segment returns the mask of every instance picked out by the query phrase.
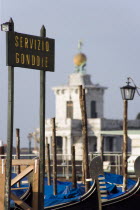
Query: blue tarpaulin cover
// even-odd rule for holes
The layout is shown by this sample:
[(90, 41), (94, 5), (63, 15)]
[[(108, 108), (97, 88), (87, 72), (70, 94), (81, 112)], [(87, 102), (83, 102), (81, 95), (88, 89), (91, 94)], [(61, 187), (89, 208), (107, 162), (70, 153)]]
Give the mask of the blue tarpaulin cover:
[[(45, 184), (44, 191), (44, 207), (46, 207), (62, 203), (70, 202), (75, 201), (79, 201), (81, 196), (85, 193), (85, 191), (84, 184), (77, 184), (77, 188), (75, 189), (73, 189), (72, 184), (72, 182), (67, 182), (57, 181), (57, 195), (53, 195), (53, 184), (51, 180), (51, 186), (48, 186), (47, 182), (47, 178), (45, 178), (44, 183)], [(122, 195), (120, 194), (124, 194), (126, 192), (122, 192), (122, 187), (121, 187), (117, 185), (122, 185), (123, 181), (123, 176), (110, 173), (104, 173), (105, 177), (106, 185), (108, 193), (108, 199), (110, 199)], [(19, 190), (13, 190), (11, 191), (19, 197), (23, 195), (28, 190), (26, 189), (23, 189)], [(137, 182), (131, 179), (128, 179), (127, 182), (127, 188), (128, 190), (132, 188), (136, 183)], [(27, 181), (27, 177), (23, 178), (20, 183), (20, 187), (27, 187), (30, 185), (29, 184), (24, 182), (24, 184), (22, 181)], [(10, 205), (12, 209), (15, 205), (14, 201), (12, 200), (11, 199), (10, 204)], [(16, 175), (17, 174), (12, 174), (12, 178), (14, 178)], [(17, 185), (15, 185), (11, 187), (13, 188), (17, 188)], [(91, 186), (93, 183), (94, 182), (90, 182)]]
[[(77, 184), (77, 189), (73, 189), (72, 187), (72, 183), (70, 182), (65, 182), (57, 181), (57, 195), (53, 195), (53, 185), (48, 186), (47, 183), (47, 178), (45, 178), (45, 183), (44, 202), (44, 207), (55, 205), (57, 204), (69, 202), (76, 201), (80, 200), (80, 198), (85, 192), (84, 185), (82, 184)], [(106, 185), (108, 193), (108, 199), (110, 199), (118, 196), (124, 193), (126, 192), (122, 192), (122, 188), (117, 186), (118, 185), (122, 185), (123, 181), (123, 176), (109, 173), (105, 173), (105, 177)], [(136, 181), (129, 179), (127, 181), (127, 188), (130, 189), (136, 184)], [(90, 182), (91, 186), (93, 183), (94, 182)]]
[[(118, 175), (110, 173), (106, 173), (105, 171), (104, 175), (105, 173), (105, 177), (108, 193), (108, 199), (114, 198), (119, 196), (127, 192), (122, 192), (122, 187), (118, 186), (121, 185), (122, 185), (123, 181), (123, 177), (122, 175)], [(131, 179), (127, 179), (127, 190), (130, 190), (136, 183), (136, 181)]]
[(84, 185), (82, 184), (77, 184), (77, 188), (75, 189), (72, 188), (72, 183), (70, 182), (65, 182), (57, 181), (57, 195), (53, 195), (53, 185), (48, 186), (47, 183), (47, 178), (45, 178), (45, 184), (44, 201), (44, 207), (45, 207), (62, 203), (74, 201), (78, 201), (80, 198), (85, 192)]

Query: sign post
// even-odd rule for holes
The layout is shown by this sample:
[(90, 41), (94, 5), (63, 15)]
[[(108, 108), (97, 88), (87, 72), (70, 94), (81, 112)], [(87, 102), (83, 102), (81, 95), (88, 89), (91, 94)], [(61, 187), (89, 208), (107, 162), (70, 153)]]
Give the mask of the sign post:
[(39, 209), (44, 210), (44, 184), (45, 162), (45, 75), (46, 71), (54, 72), (54, 52), (55, 44), (54, 39), (49, 38), (45, 38), (46, 34), (46, 30), (43, 25), (40, 31), (40, 36), (36, 36), (25, 34), (18, 33), (14, 31), (14, 24), (11, 18), (10, 21), (5, 23), (1, 25), (1, 29), (6, 32), (6, 42), (7, 56), (6, 56), (8, 68), (8, 118), (7, 141), (7, 149), (6, 172), (5, 196), (4, 206), (5, 210), (10, 209), (10, 202), (11, 180), (12, 157), (13, 135), (13, 121), (14, 99), (14, 67), (19, 67), (26, 68), (42, 70), (40, 72), (40, 169), (39, 173), (40, 177), (39, 182), (40, 190), (39, 188), (40, 194), (40, 198), (39, 196), (40, 204)]
[[(40, 191), (39, 206), (40, 210), (43, 210), (44, 208), (44, 183), (45, 165), (45, 84), (46, 76), (45, 71), (40, 71), (40, 154), (40, 172), (39, 177), (40, 175), (39, 181)], [(46, 30), (44, 26), (45, 25), (43, 25), (40, 31), (40, 35), (41, 37), (45, 37), (46, 35)]]
[[(12, 160), (12, 156), (13, 138), (13, 121), (14, 103), (14, 67), (9, 65), (8, 68), (8, 114), (7, 131), (7, 147), (6, 172), (5, 188), (5, 192), (4, 207), (5, 210), (10, 209), (10, 201), (11, 183), (11, 178)], [(9, 22), (11, 23), (11, 31), (8, 31), (12, 33), (14, 32), (14, 23), (12, 19), (12, 17)], [(7, 36), (6, 37), (7, 39)], [(6, 41), (7, 43), (7, 40)]]

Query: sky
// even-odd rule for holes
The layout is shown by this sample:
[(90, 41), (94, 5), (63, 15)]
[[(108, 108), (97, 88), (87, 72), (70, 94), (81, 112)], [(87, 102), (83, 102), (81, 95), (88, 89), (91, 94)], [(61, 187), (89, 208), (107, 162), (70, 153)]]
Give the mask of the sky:
[[(74, 69), (73, 58), (78, 51), (78, 40), (82, 40), (83, 44), (82, 52), (86, 54), (87, 58), (87, 73), (91, 75), (92, 81), (95, 84), (99, 83), (102, 86), (108, 87), (104, 96), (104, 117), (111, 119), (122, 119), (123, 115), (123, 103), (120, 92), (120, 87), (126, 85), (127, 77), (131, 77), (137, 86), (140, 87), (140, 9), (140, 0), (88, 0), (84, 1), (78, 0), (14, 0), (0, 0), (0, 24), (7, 22), (12, 16), (15, 26), (15, 31), (21, 33), (29, 34), (39, 36), (42, 25), (46, 27), (46, 36), (55, 39), (55, 72), (46, 72), (46, 118), (50, 118), (55, 117), (55, 97), (51, 87), (62, 85), (67, 83), (69, 74), (73, 73)], [(14, 145), (15, 143), (15, 129), (19, 127), (21, 138), (21, 147), (28, 147), (28, 133), (33, 132), (39, 125), (40, 75), (39, 70), (26, 69), (22, 68), (15, 68), (15, 81), (14, 104)], [(0, 31), (0, 138), (6, 144), (7, 132), (8, 74), (8, 68), (6, 65), (6, 36), (5, 32)], [(140, 110), (140, 97), (136, 94), (134, 100), (128, 102), (128, 119), (135, 119)]]

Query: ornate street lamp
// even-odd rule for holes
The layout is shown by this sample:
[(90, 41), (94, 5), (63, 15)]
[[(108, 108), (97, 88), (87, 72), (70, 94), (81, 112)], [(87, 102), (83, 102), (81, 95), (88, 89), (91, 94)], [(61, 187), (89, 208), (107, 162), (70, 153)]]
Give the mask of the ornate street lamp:
[[(124, 102), (124, 107), (123, 124), (123, 155), (122, 153), (123, 160), (123, 168), (122, 166), (123, 170), (123, 191), (126, 191), (127, 187), (127, 149), (128, 143), (127, 126), (127, 116), (128, 104), (128, 100), (133, 100), (135, 93), (135, 92), (137, 89), (137, 88), (133, 80), (129, 77), (128, 79), (127, 77), (127, 85), (120, 88), (122, 96), (122, 98)], [(131, 86), (130, 83), (130, 79), (133, 82), (134, 86)]]
[(122, 99), (125, 100), (133, 100), (135, 94), (136, 86), (132, 86), (128, 83), (131, 83), (129, 81), (131, 78), (130, 77), (126, 79), (129, 80), (125, 83), (127, 83), (127, 85), (120, 88), (121, 89)]

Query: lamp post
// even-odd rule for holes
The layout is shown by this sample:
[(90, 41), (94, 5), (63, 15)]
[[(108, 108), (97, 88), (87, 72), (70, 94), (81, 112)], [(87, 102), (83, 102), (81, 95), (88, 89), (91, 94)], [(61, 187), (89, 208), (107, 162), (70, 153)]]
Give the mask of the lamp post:
[(127, 149), (128, 143), (127, 126), (127, 120), (128, 104), (128, 100), (133, 100), (135, 94), (136, 86), (131, 86), (130, 83), (130, 78), (133, 81), (130, 77), (128, 78), (127, 79), (127, 85), (120, 88), (121, 89), (121, 93), (124, 104), (124, 108), (123, 121), (123, 151), (122, 155), (123, 159), (123, 191), (126, 191), (127, 187)]

